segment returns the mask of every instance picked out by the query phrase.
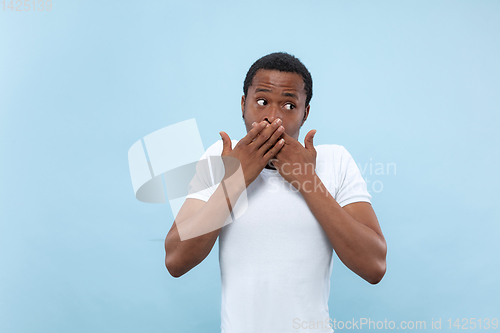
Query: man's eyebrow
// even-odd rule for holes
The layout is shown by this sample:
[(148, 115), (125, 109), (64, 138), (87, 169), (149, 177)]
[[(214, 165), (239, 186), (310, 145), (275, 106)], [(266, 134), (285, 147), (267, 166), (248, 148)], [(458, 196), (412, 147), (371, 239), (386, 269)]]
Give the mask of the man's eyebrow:
[[(283, 92), (281, 95), (283, 96), (290, 97), (294, 98), (298, 100), (299, 99), (297, 95), (293, 93), (287, 92)], [(255, 93), (262, 92), (266, 92), (270, 93), (273, 92), (269, 89), (263, 88), (256, 88)]]
[(298, 100), (299, 99), (297, 95), (293, 93), (288, 92), (284, 92), (283, 91), (282, 96), (290, 97), (294, 98)]
[(271, 93), (272, 91), (269, 89), (261, 88), (257, 88), (255, 91), (255, 93), (262, 92), (267, 92)]

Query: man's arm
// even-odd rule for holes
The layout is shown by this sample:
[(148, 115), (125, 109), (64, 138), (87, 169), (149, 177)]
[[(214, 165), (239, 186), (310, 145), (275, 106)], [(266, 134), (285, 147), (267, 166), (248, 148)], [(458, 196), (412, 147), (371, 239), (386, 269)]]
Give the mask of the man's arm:
[[(241, 193), (245, 189), (234, 186), (229, 181), (225, 180), (226, 193), (220, 184), (214, 193), (207, 202), (197, 199), (186, 199), (165, 239), (165, 265), (170, 274), (174, 277), (180, 277), (199, 264), (207, 257), (214, 245), (223, 225), (228, 217), (232, 206), (228, 204), (228, 196), (231, 202), (236, 202)], [(182, 234), (184, 239), (182, 241), (180, 233)], [(192, 238), (191, 235), (200, 235)], [(179, 234), (179, 227), (181, 231)]]
[[(165, 239), (165, 265), (170, 274), (174, 277), (180, 277), (201, 262), (210, 252), (220, 232), (220, 228), (207, 234), (201, 236), (186, 240), (182, 243), (176, 224), (175, 220)], [(186, 199), (179, 213), (191, 212), (192, 217), (207, 203), (198, 199)]]
[[(232, 209), (230, 203), (235, 203), (243, 191), (254, 181), (271, 158), (277, 154), (284, 144), (279, 140), (283, 131), (278, 120), (270, 124), (264, 121), (256, 125), (238, 143), (233, 149), (231, 145), (231, 140), (227, 134), (222, 135), (223, 145), (222, 157), (227, 156), (239, 161), (244, 179), (239, 178), (238, 173), (226, 176), (207, 202), (196, 199), (186, 199), (165, 239), (165, 265), (170, 274), (175, 277), (180, 277), (197, 265), (207, 257), (214, 245), (216, 240)], [(234, 170), (234, 163), (225, 163), (225, 167)]]
[(315, 171), (317, 153), (313, 144), (314, 131), (312, 130), (305, 137), (303, 146), (295, 139), (285, 134), (285, 145), (276, 156), (272, 163), (278, 168), (281, 175), (296, 188), (303, 196), (311, 211), (321, 225), (333, 248), (343, 263), (350, 269), (368, 282), (375, 284), (381, 280), (386, 270), (386, 258), (387, 246), (376, 216), (370, 203), (364, 202), (357, 202), (349, 204), (342, 208), (328, 191)]
[(300, 192), (303, 196), (311, 211), (319, 222), (338, 256), (347, 267), (371, 284), (376, 284), (382, 279), (386, 271), (386, 260), (387, 246), (375, 213), (370, 203), (366, 202), (357, 202), (346, 205), (342, 208), (332, 196), (317, 175), (313, 175), (311, 184), (317, 184), (313, 191), (311, 187), (301, 188)]

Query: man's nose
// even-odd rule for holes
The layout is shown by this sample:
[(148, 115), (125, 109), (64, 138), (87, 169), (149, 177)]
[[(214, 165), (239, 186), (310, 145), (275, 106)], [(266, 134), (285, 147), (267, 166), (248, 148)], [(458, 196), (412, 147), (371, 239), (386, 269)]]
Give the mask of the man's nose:
[(274, 106), (274, 107), (269, 108), (269, 114), (268, 112), (264, 119), (264, 120), (270, 123), (271, 124), (275, 119), (280, 118), (281, 118), (279, 108), (278, 106)]

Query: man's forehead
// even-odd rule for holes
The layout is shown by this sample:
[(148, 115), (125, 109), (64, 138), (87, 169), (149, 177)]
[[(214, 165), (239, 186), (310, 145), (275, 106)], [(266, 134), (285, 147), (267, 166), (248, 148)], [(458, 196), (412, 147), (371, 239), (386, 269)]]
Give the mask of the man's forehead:
[(252, 81), (251, 90), (255, 91), (264, 88), (264, 87), (270, 90), (274, 88), (281, 90), (291, 90), (295, 91), (299, 93), (302, 92), (305, 94), (305, 85), (302, 77), (300, 74), (291, 72), (283, 72), (276, 70), (259, 69), (255, 75)]

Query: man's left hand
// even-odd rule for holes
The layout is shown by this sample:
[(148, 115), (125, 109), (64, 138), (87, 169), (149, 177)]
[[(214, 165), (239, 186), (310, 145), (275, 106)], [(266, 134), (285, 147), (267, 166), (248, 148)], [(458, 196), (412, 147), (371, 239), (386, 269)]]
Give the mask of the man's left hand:
[(308, 180), (312, 180), (315, 175), (316, 159), (317, 153), (312, 141), (317, 130), (311, 130), (306, 135), (304, 139), (304, 146), (294, 138), (285, 133), (281, 134), (285, 141), (285, 143), (274, 159), (271, 159), (272, 164), (277, 168), (282, 177), (295, 187), (299, 191), (303, 188), (303, 184)]

